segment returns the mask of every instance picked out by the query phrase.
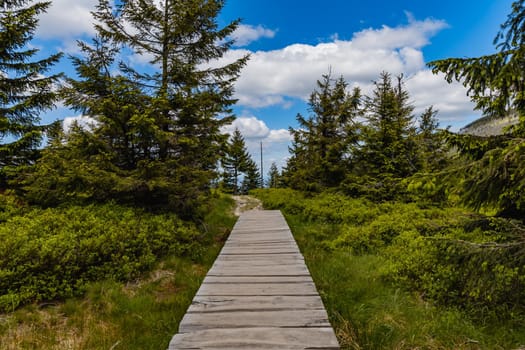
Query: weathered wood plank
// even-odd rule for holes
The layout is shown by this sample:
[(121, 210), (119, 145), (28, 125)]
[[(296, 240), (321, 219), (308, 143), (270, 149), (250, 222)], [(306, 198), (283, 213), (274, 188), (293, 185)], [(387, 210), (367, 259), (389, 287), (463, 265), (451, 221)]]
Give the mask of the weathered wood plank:
[(182, 334), (177, 334), (173, 339), (168, 350), (183, 349), (248, 349), (252, 350), (267, 349), (287, 349), (291, 350), (302, 349), (316, 349), (335, 350), (340, 348), (331, 328), (309, 328), (306, 333), (304, 329), (288, 328), (259, 327), (255, 328), (229, 329), (214, 329)]
[(245, 311), (249, 310), (253, 311), (272, 310), (274, 311), (316, 309), (324, 309), (321, 299), (317, 294), (310, 296), (222, 296), (196, 296), (187, 312), (196, 313), (200, 312), (233, 311)]
[(279, 328), (286, 327), (300, 328), (319, 327), (330, 327), (325, 310), (313, 309), (303, 310), (253, 311), (239, 311), (227, 312), (205, 313), (186, 313), (179, 327), (179, 333), (186, 333), (201, 330), (223, 328), (227, 329), (236, 328), (267, 327), (275, 327)]
[(246, 295), (259, 296), (272, 295), (276, 296), (283, 295), (318, 295), (315, 286), (312, 282), (294, 283), (284, 283), (235, 283), (203, 283), (197, 293), (200, 296), (221, 296), (225, 295), (232, 296)]

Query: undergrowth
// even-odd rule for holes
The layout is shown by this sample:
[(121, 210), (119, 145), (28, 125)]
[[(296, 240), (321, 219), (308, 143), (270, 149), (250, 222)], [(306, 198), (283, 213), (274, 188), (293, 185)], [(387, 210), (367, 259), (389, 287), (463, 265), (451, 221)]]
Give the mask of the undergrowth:
[(519, 255), (521, 227), (519, 223), (477, 215), (459, 208), (442, 208), (414, 203), (376, 203), (332, 193), (328, 193), (312, 196), (286, 189), (255, 191), (267, 209), (282, 209), (292, 229), (325, 304), (339, 340), (344, 349), (516, 349), (525, 346), (525, 307), (523, 255)]
[[(235, 220), (232, 214), (233, 200), (216, 194), (210, 201), (206, 216), (201, 223), (184, 223), (171, 214), (153, 214), (111, 204), (102, 206), (74, 207), (41, 211), (9, 203), (10, 215), (4, 215), (2, 227), (7, 226), (14, 220), (23, 220), (28, 215), (36, 217), (34, 225), (20, 226), (33, 228), (31, 239), (22, 240), (20, 230), (15, 237), (19, 245), (31, 243), (31, 249), (21, 249), (22, 254), (28, 251), (36, 252), (34, 261), (20, 253), (26, 263), (39, 268), (33, 275), (26, 278), (66, 281), (68, 276), (77, 276), (71, 289), (55, 289), (65, 291), (49, 299), (42, 291), (23, 301), (30, 304), (0, 314), (0, 349), (165, 349), (209, 268), (215, 259)], [(68, 273), (60, 274), (60, 270), (82, 271), (77, 267), (60, 265), (61, 269), (52, 267), (54, 263), (78, 262), (90, 256), (99, 258), (97, 265), (84, 264), (86, 275)], [(41, 250), (51, 254), (52, 248), (69, 247), (75, 254), (71, 253), (65, 248), (52, 255), (41, 253), (33, 240), (50, 247)], [(84, 239), (90, 242), (99, 242), (93, 249), (73, 250), (81, 245)], [(44, 257), (56, 256), (56, 260), (49, 259), (46, 266)], [(47, 265), (49, 278), (42, 272)], [(9, 254), (16, 256), (13, 245)], [(50, 233), (53, 224), (55, 235)], [(36, 291), (40, 290), (33, 285), (29, 285)], [(17, 291), (11, 286), (11, 294)], [(47, 284), (45, 292), (50, 291)]]

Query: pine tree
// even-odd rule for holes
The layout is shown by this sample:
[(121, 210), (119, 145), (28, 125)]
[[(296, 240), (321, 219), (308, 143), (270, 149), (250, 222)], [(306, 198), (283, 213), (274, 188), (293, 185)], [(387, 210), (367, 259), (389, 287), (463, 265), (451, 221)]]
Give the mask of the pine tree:
[(281, 179), (280, 180), (281, 175), (280, 174), (277, 166), (275, 162), (272, 162), (270, 169), (268, 173), (268, 188), (276, 188), (280, 187)]
[(365, 117), (367, 121), (364, 136), (364, 141), (360, 151), (361, 163), (364, 167), (366, 173), (375, 176), (390, 176), (401, 178), (408, 176), (417, 170), (417, 154), (414, 139), (415, 133), (413, 112), (414, 108), (409, 102), (409, 95), (403, 86), (403, 76), (397, 77), (397, 87), (393, 84), (390, 73), (383, 72), (375, 83), (375, 88), (371, 96), (366, 98), (366, 113)]
[[(98, 168), (94, 173), (103, 174), (116, 181), (113, 187), (119, 192), (110, 196), (148, 206), (169, 206), (183, 216), (192, 216), (217, 174), (217, 164), (227, 139), (219, 129), (232, 121), (233, 85), (248, 57), (221, 66), (216, 63), (230, 48), (233, 42), (228, 39), (240, 22), (235, 21), (220, 30), (216, 18), (224, 5), (223, 1), (187, 0), (133, 0), (121, 1), (114, 5), (110, 1), (100, 0), (95, 13), (97, 36), (91, 45), (80, 43), (82, 56), (72, 58), (79, 78), (68, 81), (69, 87), (64, 93), (69, 106), (98, 121), (88, 136), (85, 131), (77, 130), (78, 135), (68, 135), (71, 146), (81, 144), (75, 140), (84, 140), (95, 143), (90, 149), (97, 150), (98, 154), (59, 147), (61, 152), (81, 155), (86, 168)], [(149, 56), (151, 65), (143, 71), (118, 60), (129, 53)], [(84, 193), (93, 193), (104, 180), (86, 176)], [(58, 157), (48, 156), (49, 161), (55, 161)], [(32, 180), (39, 181), (36, 173)], [(59, 166), (66, 173), (70, 170)]]
[(439, 130), (439, 123), (437, 119), (437, 111), (432, 107), (427, 108), (421, 116), (417, 133), (417, 141), (419, 153), (418, 157), (419, 161), (418, 170), (425, 172), (429, 172), (441, 170), (445, 167), (448, 161), (446, 144), (445, 139), (445, 134)]
[(256, 163), (250, 158), (249, 158), (245, 166), (244, 171), (244, 177), (241, 186), (241, 192), (246, 194), (251, 190), (256, 189), (261, 187), (261, 176), (258, 168)]
[(507, 135), (486, 138), (467, 135), (447, 134), (447, 140), (461, 154), (460, 163), (452, 165), (442, 179), (448, 186), (449, 191), (455, 191), (464, 203), (476, 209), (488, 209), (496, 211), (498, 215), (522, 219), (525, 212), (525, 202), (522, 195), (525, 188), (525, 142), (523, 138), (525, 134), (525, 76), (523, 69), (525, 58), (525, 1), (519, 0), (512, 3), (512, 10), (494, 40), (498, 53), (474, 58), (451, 58), (428, 63), (435, 73), (442, 72), (449, 83), (455, 80), (462, 82), (469, 89), (468, 93), (486, 118), (501, 118), (515, 112), (519, 118), (519, 124), (513, 127)]
[(248, 170), (251, 159), (246, 148), (245, 142), (243, 137), (239, 130), (236, 127), (230, 140), (227, 145), (225, 154), (221, 161), (222, 166), (224, 170), (223, 175), (223, 181), (225, 190), (234, 194), (238, 194), (240, 191), (240, 187), (238, 183), (240, 175)]
[(160, 160), (177, 159), (176, 164), (187, 171), (208, 172), (214, 170), (221, 145), (225, 141), (220, 132), (220, 128), (232, 121), (230, 106), (236, 101), (232, 99), (234, 82), (249, 57), (244, 57), (227, 65), (216, 67), (209, 63), (222, 57), (230, 48), (233, 42), (227, 39), (239, 25), (238, 19), (222, 29), (218, 29), (217, 18), (224, 5), (224, 1), (193, 0), (125, 0), (115, 7), (111, 6), (109, 0), (100, 0), (95, 17), (105, 25), (97, 27), (101, 35), (130, 48), (139, 55), (148, 55), (151, 59), (150, 63), (159, 70), (152, 74), (142, 73), (121, 62), (121, 69), (142, 83), (147, 90), (152, 91), (153, 100), (151, 113), (156, 119), (156, 124), (159, 128), (157, 156)]
[(290, 150), (292, 156), (287, 165), (285, 175), (290, 185), (294, 188), (315, 190), (336, 186), (344, 179), (346, 171), (350, 168), (352, 149), (357, 143), (357, 134), (358, 124), (356, 119), (360, 112), (359, 108), (361, 96), (359, 88), (355, 88), (350, 94), (347, 90), (349, 84), (341, 77), (333, 81), (330, 74), (323, 76), (322, 80), (317, 81), (317, 88), (310, 96), (308, 104), (311, 114), (310, 118), (305, 118), (301, 115), (297, 114), (298, 129), (290, 128), (290, 132), (294, 138), (293, 144)]
[(16, 167), (33, 164), (39, 155), (38, 149), (47, 126), (40, 126), (40, 113), (53, 108), (57, 98), (55, 86), (60, 80), (61, 74), (44, 76), (60, 59), (62, 54), (55, 54), (41, 60), (32, 60), (39, 50), (28, 47), (38, 24), (37, 16), (46, 11), (51, 2), (36, 2), (20, 0), (18, 1), (2, 1), (0, 9), (0, 157), (0, 187), (5, 187), (7, 173), (14, 173)]

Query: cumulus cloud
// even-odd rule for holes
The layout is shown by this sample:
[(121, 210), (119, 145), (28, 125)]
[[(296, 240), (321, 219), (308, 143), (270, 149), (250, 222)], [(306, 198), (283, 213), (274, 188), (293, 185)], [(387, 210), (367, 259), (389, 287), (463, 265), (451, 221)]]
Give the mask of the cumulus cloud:
[(42, 39), (67, 39), (76, 38), (85, 34), (94, 34), (93, 21), (91, 14), (99, 0), (53, 0), (51, 5), (46, 13), (42, 14), (39, 18), (39, 26), (36, 35)]
[(260, 25), (257, 26), (240, 24), (233, 34), (231, 38), (235, 40), (235, 45), (239, 47), (248, 45), (252, 42), (259, 40), (261, 38), (273, 38), (276, 33), (274, 30), (267, 29)]
[(244, 138), (247, 149), (254, 160), (260, 166), (261, 143), (263, 152), (263, 173), (268, 170), (273, 161), (280, 167), (284, 166), (288, 155), (288, 146), (293, 138), (287, 129), (270, 129), (265, 122), (254, 116), (246, 116), (238, 118), (230, 125), (223, 128), (222, 131), (231, 135), (235, 129), (239, 129)]
[(97, 123), (96, 120), (89, 116), (81, 115), (77, 116), (64, 118), (62, 125), (64, 132), (69, 132), (75, 123), (84, 129), (89, 130), (93, 128)]
[(354, 34), (351, 40), (339, 40), (337, 35), (333, 36), (331, 42), (320, 43), (316, 45), (298, 44), (290, 45), (278, 50), (251, 52), (245, 49), (231, 50), (218, 64), (230, 62), (247, 54), (251, 54), (251, 59), (243, 70), (236, 84), (236, 97), (239, 105), (248, 108), (260, 108), (272, 106), (288, 107), (293, 99), (306, 100), (315, 87), (315, 82), (331, 69), (334, 77), (343, 76), (352, 86), (357, 85), (361, 87), (364, 93), (369, 93), (373, 86), (371, 82), (378, 79), (380, 71), (387, 71), (394, 75), (403, 74), (407, 77), (407, 88), (416, 104), (416, 111), (420, 112), (429, 105), (433, 105), (440, 110), (440, 117), (447, 121), (461, 120), (468, 114), (472, 115), (472, 104), (466, 94), (466, 89), (459, 84), (448, 85), (440, 75), (434, 75), (426, 68), (422, 48), (429, 44), (432, 36), (447, 27), (447, 22), (433, 19), (417, 20), (407, 12), (408, 23), (397, 27), (384, 26), (378, 29), (369, 28)]
[[(406, 86), (415, 105), (415, 114), (421, 114), (428, 106), (433, 105), (435, 109), (439, 111), (439, 118), (443, 127), (460, 122), (464, 124), (481, 116), (479, 111), (473, 111), (473, 104), (466, 95), (466, 91), (462, 84), (456, 82), (449, 84), (445, 81), (443, 74), (434, 75), (430, 70), (421, 70), (407, 79)], [(457, 125), (453, 128), (457, 129)]]
[[(332, 67), (335, 74), (344, 76), (348, 81), (368, 85), (383, 70), (396, 74), (405, 73), (412, 74), (424, 68), (424, 59), (420, 48), (428, 42), (428, 38), (445, 25), (442, 21), (427, 20), (423, 21), (411, 21), (408, 25), (394, 28), (387, 27), (377, 30), (369, 29), (356, 33), (350, 41), (336, 39), (332, 42), (314, 45), (294, 44), (279, 50), (253, 52), (249, 61), (237, 83), (236, 87), (240, 104), (255, 107), (260, 107), (284, 103), (287, 97), (306, 99), (312, 90), (316, 81)], [(241, 56), (240, 52), (233, 52), (225, 60), (230, 60)], [(243, 49), (242, 54), (247, 52)]]

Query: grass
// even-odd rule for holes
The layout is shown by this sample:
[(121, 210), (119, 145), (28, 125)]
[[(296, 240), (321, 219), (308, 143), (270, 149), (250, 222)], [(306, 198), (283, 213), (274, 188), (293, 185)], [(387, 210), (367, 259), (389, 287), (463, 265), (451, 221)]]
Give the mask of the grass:
[(113, 349), (166, 349), (172, 336), (177, 332), (178, 326), (200, 284), (217, 255), (235, 220), (232, 214), (233, 202), (230, 198), (218, 196), (201, 226), (202, 233), (213, 237), (203, 253), (196, 258), (170, 256), (158, 263), (154, 270), (143, 275), (137, 280), (123, 283), (107, 280), (90, 284), (83, 297), (60, 301), (29, 305), (10, 313), (0, 314), (0, 349)]
[(525, 344), (524, 327), (512, 328), (510, 323), (493, 323), (481, 324), (471, 319), (468, 314), (459, 309), (440, 307), (424, 300), (422, 296), (399, 288), (384, 279), (382, 269), (387, 260), (379, 254), (354, 255), (347, 249), (330, 249), (322, 242), (329, 236), (338, 234), (339, 226), (335, 224), (306, 221), (299, 215), (287, 215), (287, 219), (303, 254), (326, 308), (339, 341), (343, 349), (517, 349), (521, 344)]

